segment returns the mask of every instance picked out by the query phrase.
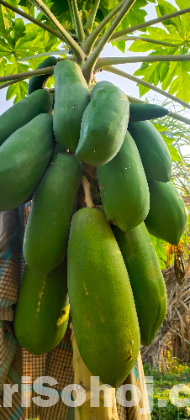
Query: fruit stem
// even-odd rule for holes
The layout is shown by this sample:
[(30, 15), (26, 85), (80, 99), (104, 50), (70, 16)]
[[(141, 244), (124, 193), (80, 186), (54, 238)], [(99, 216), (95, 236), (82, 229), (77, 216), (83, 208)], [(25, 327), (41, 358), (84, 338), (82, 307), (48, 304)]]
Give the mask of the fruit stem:
[[(105, 387), (105, 391), (99, 391), (99, 407), (91, 407), (90, 403), (91, 403), (90, 399), (91, 395), (90, 390), (90, 380), (92, 375), (84, 363), (81, 356), (79, 351), (74, 333), (72, 327), (72, 332), (71, 339), (73, 351), (73, 360), (74, 380), (74, 384), (82, 386), (86, 394), (86, 399), (84, 403), (80, 406), (75, 408), (75, 420), (119, 420), (116, 406), (115, 389), (113, 388)], [(104, 407), (104, 402), (112, 400), (112, 407)], [(101, 386), (101, 383), (98, 383), (98, 386)]]
[(172, 95), (165, 91), (147, 82), (146, 82), (140, 78), (139, 78), (112, 66), (106, 66), (108, 67), (104, 67), (104, 70), (118, 75), (133, 81), (146, 87), (151, 90), (155, 91), (170, 99), (175, 102), (179, 103), (183, 106), (190, 109), (190, 104), (182, 100), (181, 100), (173, 95)]
[(99, 57), (102, 51), (106, 44), (109, 40), (114, 32), (130, 9), (135, 2), (137, 0), (125, 0), (124, 4), (111, 24), (108, 29), (103, 36), (95, 49), (87, 60), (83, 68), (83, 72), (84, 76), (88, 83), (90, 81), (92, 77), (94, 68)]
[(82, 184), (84, 191), (85, 196), (85, 200), (86, 206), (92, 208), (94, 206), (91, 194), (90, 188), (91, 188), (90, 184), (85, 176), (82, 176)]

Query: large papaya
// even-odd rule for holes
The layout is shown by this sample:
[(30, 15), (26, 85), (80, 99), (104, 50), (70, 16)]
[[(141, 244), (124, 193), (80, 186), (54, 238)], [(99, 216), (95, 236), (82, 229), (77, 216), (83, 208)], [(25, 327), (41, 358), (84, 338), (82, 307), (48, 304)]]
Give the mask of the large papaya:
[(130, 103), (130, 120), (129, 118), (130, 123), (152, 119), (166, 116), (168, 114), (169, 110), (164, 107), (158, 105), (145, 103)]
[(67, 293), (67, 284), (66, 261), (64, 261), (47, 276), (41, 276), (39, 275), (27, 266), (26, 266), (17, 303), (14, 324), (14, 328), (15, 334), (20, 344), (30, 353), (36, 355), (40, 355), (48, 352), (57, 346), (62, 339), (65, 333), (67, 327), (70, 308)]
[(168, 242), (173, 245), (178, 245), (181, 236), (187, 224), (188, 218), (188, 213), (187, 209), (183, 200), (174, 186), (171, 182), (164, 183), (156, 181), (149, 181), (150, 199), (150, 210), (146, 219), (145, 220), (146, 225), (150, 233), (157, 237), (162, 239)]
[(140, 338), (138, 321), (132, 291), (124, 261), (112, 231), (104, 215), (100, 210), (92, 208), (83, 208), (74, 214), (72, 219), (68, 247), (68, 291), (71, 308), (72, 322), (76, 339), (80, 353), (86, 365), (92, 374), (100, 377), (100, 381), (115, 387), (121, 384), (132, 368), (138, 355)]
[[(129, 116), (129, 104), (127, 96), (117, 87), (110, 83), (100, 82), (93, 88), (91, 95), (91, 100), (84, 112), (81, 124), (80, 139), (76, 151), (76, 156), (81, 160), (88, 164), (95, 166), (103, 165), (110, 161), (117, 154), (123, 143), (128, 124)], [(99, 83), (101, 84), (99, 88)]]
[(113, 231), (123, 256), (125, 263), (128, 272), (133, 293), (139, 322), (141, 338), (141, 343), (144, 345), (149, 345), (152, 341), (158, 329), (165, 318), (167, 306), (167, 297), (165, 283), (161, 271), (159, 263), (152, 241), (144, 223), (144, 222), (130, 232), (125, 233), (116, 227), (113, 227)]
[(13, 133), (18, 129), (26, 124), (34, 118), (39, 114), (49, 112), (52, 106), (53, 99), (50, 93), (46, 90), (41, 89), (27, 97), (23, 99), (11, 107), (0, 116), (0, 145)]
[[(50, 74), (46, 74), (38, 76), (32, 76), (29, 81), (28, 88), (28, 95), (37, 90), (40, 89), (44, 88), (44, 87), (48, 80), (52, 75), (51, 72)], [(40, 69), (52, 66), (54, 66), (57, 64), (57, 60), (56, 57), (52, 56), (51, 56), (47, 58), (35, 69)]]
[(130, 133), (135, 141), (139, 151), (144, 168), (146, 174), (148, 179), (166, 182), (171, 179), (171, 175), (172, 163), (169, 151), (165, 142), (160, 134), (156, 129), (152, 123), (148, 121), (139, 121), (141, 122), (129, 123), (128, 129)]
[(76, 208), (77, 202), (78, 191), (81, 180), (82, 170), (81, 165), (76, 157), (65, 153), (56, 155), (41, 179), (34, 193), (32, 205), (27, 224), (24, 237), (24, 242), (23, 247), (24, 257), (28, 265), (35, 271), (42, 275), (46, 275), (56, 267), (62, 261), (66, 254), (69, 234), (70, 220)]
[(90, 94), (87, 83), (83, 76), (81, 69), (77, 64), (70, 60), (59, 61), (54, 70), (55, 82), (55, 97), (53, 121), (54, 132), (57, 141), (65, 147), (74, 153), (78, 143), (80, 135), (80, 126), (83, 113), (90, 99)]
[(149, 211), (149, 189), (144, 170), (136, 144), (128, 131), (127, 130), (123, 145), (117, 154), (111, 161), (104, 165), (98, 167), (97, 172), (102, 204), (106, 214), (110, 220), (122, 230), (126, 232), (131, 230), (145, 219)]
[(44, 172), (52, 156), (54, 145), (54, 138), (52, 124), (52, 115), (48, 114), (40, 114), (27, 124), (20, 128), (7, 139), (0, 147), (0, 210), (9, 210), (19, 206), (30, 196)]

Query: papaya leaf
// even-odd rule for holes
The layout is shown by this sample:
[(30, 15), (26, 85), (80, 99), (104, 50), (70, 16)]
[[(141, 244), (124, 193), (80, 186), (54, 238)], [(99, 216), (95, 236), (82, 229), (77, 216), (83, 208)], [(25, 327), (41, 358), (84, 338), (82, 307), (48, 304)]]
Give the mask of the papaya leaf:
[(126, 45), (125, 41), (115, 41), (117, 42), (112, 42), (111, 44), (112, 46), (116, 46), (120, 51), (124, 53), (125, 51), (125, 45)]

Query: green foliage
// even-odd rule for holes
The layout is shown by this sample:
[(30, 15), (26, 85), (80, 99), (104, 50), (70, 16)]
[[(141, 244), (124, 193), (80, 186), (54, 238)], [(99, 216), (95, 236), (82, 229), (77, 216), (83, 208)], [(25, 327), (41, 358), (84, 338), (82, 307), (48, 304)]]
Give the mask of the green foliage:
[[(169, 399), (169, 393), (171, 389), (174, 385), (183, 384), (190, 386), (190, 368), (188, 364), (181, 364), (179, 360), (174, 358), (170, 359), (169, 354), (166, 360), (167, 370), (165, 371), (154, 366), (150, 367), (148, 363), (143, 364), (145, 375), (148, 376), (153, 376), (154, 382), (154, 402), (153, 409), (151, 415), (152, 420), (182, 420), (189, 419), (189, 411), (187, 407), (179, 408), (173, 405)], [(158, 407), (158, 400), (166, 400), (167, 406), (163, 408)], [(182, 402), (184, 398), (189, 398), (189, 396), (184, 394), (180, 395)]]

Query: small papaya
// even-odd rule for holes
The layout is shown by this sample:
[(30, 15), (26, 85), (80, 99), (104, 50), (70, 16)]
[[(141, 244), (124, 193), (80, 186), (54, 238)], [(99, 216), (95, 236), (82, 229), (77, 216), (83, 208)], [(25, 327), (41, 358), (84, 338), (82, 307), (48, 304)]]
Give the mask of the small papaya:
[(0, 211), (5, 210), (10, 210), (17, 207), (26, 201), (32, 193), (44, 172), (51, 158), (54, 147), (54, 139), (52, 123), (52, 115), (48, 114), (40, 114), (33, 119), (28, 123), (13, 133), (0, 147)]
[(130, 103), (130, 120), (129, 118), (130, 123), (158, 118), (166, 116), (169, 112), (169, 110), (164, 107), (158, 105), (142, 103)]
[(16, 307), (16, 312), (14, 322), (14, 330), (16, 337), (21, 345), (23, 347), (30, 353), (36, 355), (41, 355), (50, 351), (57, 346), (62, 339), (66, 331), (68, 322), (70, 307), (67, 292), (67, 282), (66, 259), (47, 276), (41, 276), (34, 272), (30, 267), (26, 266), (20, 290)]
[(145, 223), (149, 232), (153, 235), (166, 241), (173, 245), (177, 246), (184, 231), (187, 224), (188, 218), (188, 213), (187, 209), (183, 200), (180, 196), (177, 190), (171, 182), (163, 183), (161, 182), (148, 180), (150, 195), (150, 210), (146, 219), (145, 218)]
[(139, 151), (146, 175), (148, 179), (164, 182), (170, 181), (171, 177), (172, 162), (168, 148), (161, 135), (150, 121), (141, 121), (133, 123), (129, 123), (128, 129), (136, 144)]
[(97, 168), (97, 172), (101, 198), (104, 210), (106, 214), (113, 224), (117, 225), (120, 229), (126, 232), (131, 230), (145, 219), (149, 211), (149, 189), (144, 170), (136, 144), (128, 131), (127, 130), (123, 145), (115, 157), (108, 163)]
[(11, 107), (3, 113), (0, 117), (0, 145), (12, 134), (17, 130), (29, 122), (38, 115), (42, 113), (49, 113), (52, 106), (53, 100), (51, 94), (46, 90), (40, 89), (29, 96), (23, 99)]
[[(50, 74), (46, 74), (38, 76), (32, 76), (29, 81), (28, 88), (28, 95), (32, 94), (36, 90), (44, 88), (48, 80), (52, 75), (51, 72)], [(52, 56), (50, 56), (44, 60), (35, 70), (40, 69), (52, 66), (54, 66), (57, 64), (57, 60), (56, 57)]]
[(82, 118), (80, 136), (79, 142), (76, 151), (76, 156), (82, 161), (90, 165), (95, 166), (103, 165), (110, 161), (117, 154), (123, 143), (128, 124), (129, 116), (129, 104), (127, 96), (117, 87), (109, 83), (104, 84), (100, 82), (100, 88), (98, 82), (92, 90), (90, 103), (87, 106), (83, 114)]
[(24, 236), (23, 248), (24, 258), (29, 266), (40, 275), (48, 275), (62, 261), (66, 254), (69, 234), (70, 220), (73, 214), (76, 209), (79, 186), (81, 182), (82, 172), (82, 168), (80, 163), (76, 157), (65, 153), (62, 153), (55, 156), (40, 181), (34, 193), (33, 200)]
[(167, 307), (167, 296), (165, 284), (161, 271), (159, 263), (152, 241), (144, 223), (143, 222), (130, 232), (126, 233), (114, 226), (113, 231), (123, 256), (128, 273), (133, 293), (139, 322), (141, 339), (141, 344), (148, 346), (154, 338), (158, 329), (165, 318)]
[(114, 387), (120, 386), (134, 365), (139, 351), (140, 339), (138, 320), (133, 296), (126, 267), (116, 240), (103, 212), (94, 208), (82, 208), (75, 213), (72, 219), (68, 247), (67, 259), (68, 269), (68, 291), (71, 308), (72, 323), (78, 347), (83, 360), (92, 375), (99, 376), (101, 382), (109, 384)]
[(90, 99), (90, 95), (86, 81), (83, 76), (81, 69), (76, 63), (70, 60), (63, 60), (56, 65), (54, 73), (55, 81), (55, 97), (53, 121), (53, 127), (56, 139), (59, 143), (74, 153), (78, 143), (80, 135), (80, 126), (83, 113)]

